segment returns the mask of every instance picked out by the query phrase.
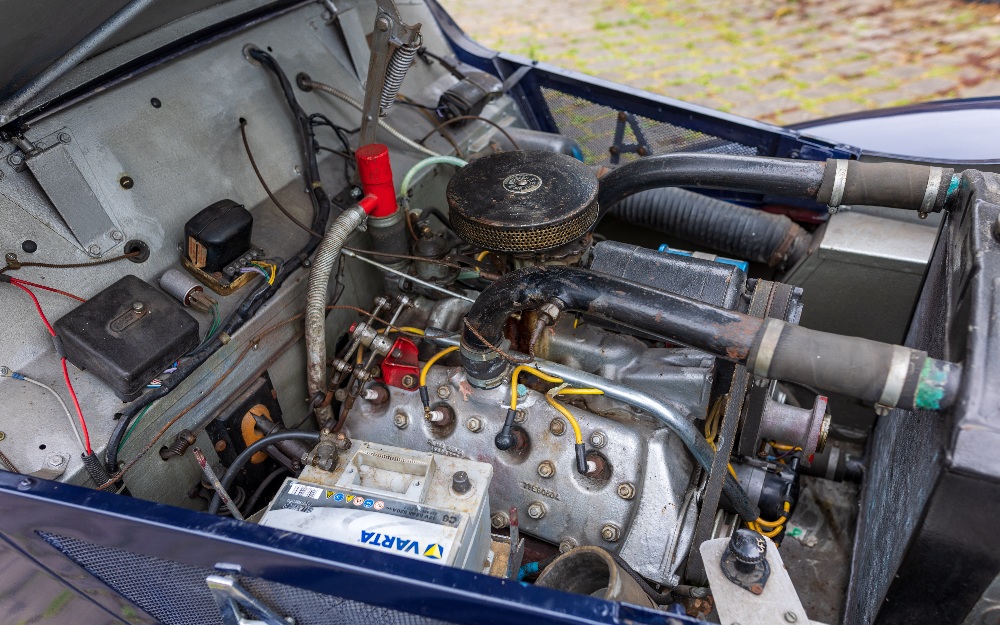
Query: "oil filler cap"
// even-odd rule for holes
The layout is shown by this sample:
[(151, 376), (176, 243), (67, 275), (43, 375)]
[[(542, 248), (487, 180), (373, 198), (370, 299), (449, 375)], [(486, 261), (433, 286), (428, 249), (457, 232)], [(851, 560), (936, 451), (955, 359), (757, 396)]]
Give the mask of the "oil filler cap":
[(555, 249), (578, 240), (593, 228), (598, 218), (598, 181), (595, 173), (585, 164), (567, 155), (544, 151), (512, 151), (494, 154), (478, 159), (456, 172), (448, 184), (447, 195), (452, 225), (457, 234), (466, 242), (491, 251), (522, 254)]

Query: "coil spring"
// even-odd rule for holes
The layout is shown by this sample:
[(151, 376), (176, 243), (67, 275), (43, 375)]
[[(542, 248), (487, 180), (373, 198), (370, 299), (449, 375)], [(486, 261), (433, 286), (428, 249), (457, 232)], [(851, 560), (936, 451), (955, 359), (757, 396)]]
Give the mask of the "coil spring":
[(190, 446), (196, 442), (196, 436), (189, 430), (185, 429), (178, 432), (174, 441), (168, 446), (161, 449), (159, 453), (162, 460), (168, 460), (173, 457), (180, 457), (184, 455)]
[(389, 61), (380, 100), (380, 115), (385, 115), (394, 104), (395, 100), (414, 57), (421, 44), (420, 37), (413, 43), (404, 45), (396, 48)]
[(98, 487), (108, 482), (110, 478), (110, 476), (104, 463), (95, 454), (91, 453), (82, 455), (84, 467), (91, 478)]

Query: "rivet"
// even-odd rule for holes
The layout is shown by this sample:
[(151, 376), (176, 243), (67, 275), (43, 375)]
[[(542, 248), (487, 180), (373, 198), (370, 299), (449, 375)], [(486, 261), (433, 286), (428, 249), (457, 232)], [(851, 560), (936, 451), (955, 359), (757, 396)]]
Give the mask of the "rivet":
[(133, 188), (134, 184), (134, 180), (128, 175), (124, 175), (119, 178), (119, 183), (122, 188), (127, 190)]

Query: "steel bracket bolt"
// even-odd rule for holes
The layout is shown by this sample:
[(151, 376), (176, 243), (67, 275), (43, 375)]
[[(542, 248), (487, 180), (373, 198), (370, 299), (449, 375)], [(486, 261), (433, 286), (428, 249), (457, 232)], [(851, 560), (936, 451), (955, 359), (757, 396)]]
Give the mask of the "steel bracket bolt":
[(58, 140), (63, 143), (70, 143), (71, 141), (71, 136), (67, 133), (63, 132), (58, 134)]
[(495, 529), (503, 529), (509, 525), (509, 517), (507, 513), (503, 512), (497, 512), (491, 515), (491, 526)]
[(400, 429), (405, 429), (408, 425), (408, 418), (406, 414), (401, 412), (395, 414), (393, 420), (396, 427)]
[(477, 417), (472, 417), (467, 420), (466, 426), (469, 430), (474, 433), (479, 432), (483, 429), (483, 424), (482, 420)]
[(625, 482), (618, 485), (617, 489), (617, 493), (619, 497), (626, 500), (630, 500), (634, 498), (636, 491), (635, 486), (629, 482)]
[(621, 530), (617, 525), (609, 523), (602, 526), (601, 535), (603, 539), (609, 542), (617, 542), (621, 536)]
[(95, 244), (96, 245), (93, 245), (89, 246), (87, 250), (90, 255), (96, 256), (100, 254), (101, 252), (101, 247)]
[(597, 449), (603, 448), (607, 443), (607, 437), (603, 431), (597, 430), (592, 432), (589, 438), (591, 446)]
[(412, 388), (416, 386), (416, 377), (410, 374), (407, 374), (401, 377), (401, 384), (406, 388)]
[(441, 399), (446, 400), (451, 397), (451, 390), (450, 386), (442, 385), (437, 388), (437, 396)]
[(122, 232), (118, 230), (112, 230), (110, 233), (110, 237), (115, 241), (117, 242), (123, 240), (124, 236)]
[(546, 460), (539, 463), (537, 468), (537, 472), (540, 477), (547, 479), (553, 477), (556, 471), (555, 465), (550, 461)]
[(545, 505), (540, 502), (532, 502), (527, 509), (527, 514), (531, 519), (538, 520), (544, 517), (546, 513)]
[(558, 549), (560, 553), (565, 553), (577, 547), (579, 543), (573, 538), (567, 538), (560, 541)]

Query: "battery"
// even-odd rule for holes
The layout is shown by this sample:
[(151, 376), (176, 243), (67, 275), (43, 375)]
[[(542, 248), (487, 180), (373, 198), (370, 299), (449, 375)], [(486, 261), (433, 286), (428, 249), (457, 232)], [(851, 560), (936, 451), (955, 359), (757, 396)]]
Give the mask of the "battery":
[(487, 572), (490, 566), (490, 519), (488, 491), (494, 468), (486, 463), (365, 442), (354, 441), (351, 449), (330, 473), (309, 466), (296, 478), (287, 479), (262, 516), (259, 524), (347, 544), (478, 572)]

